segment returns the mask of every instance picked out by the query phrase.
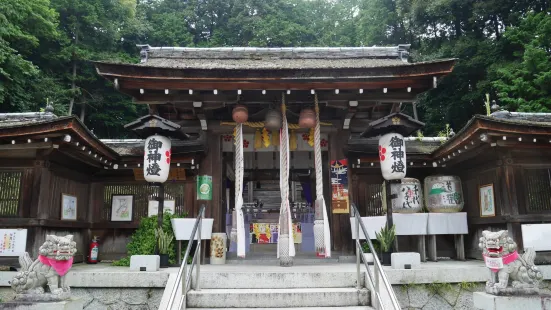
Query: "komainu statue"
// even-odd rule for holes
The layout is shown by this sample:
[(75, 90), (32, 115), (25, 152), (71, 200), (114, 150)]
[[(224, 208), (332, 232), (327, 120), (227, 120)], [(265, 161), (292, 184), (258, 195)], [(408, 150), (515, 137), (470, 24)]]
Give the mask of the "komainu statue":
[(72, 266), (74, 254), (77, 252), (75, 243), (72, 235), (63, 236), (47, 235), (44, 243), (39, 249), (39, 257), (34, 262), (27, 252), (18, 258), (21, 266), (21, 271), (11, 280), (11, 285), (17, 294), (16, 299), (22, 300), (26, 299), (47, 301), (54, 300), (64, 300), (70, 298), (70, 288), (66, 285), (65, 276)]
[(534, 264), (536, 254), (533, 249), (527, 249), (524, 254), (519, 255), (517, 251), (517, 244), (508, 235), (508, 231), (501, 231), (497, 232), (483, 231), (482, 236), (479, 240), (479, 246), (483, 252), (483, 257), (487, 267), (490, 269), (490, 279), (486, 285), (486, 292), (495, 295), (508, 295), (539, 294), (539, 284), (543, 277), (541, 273)]

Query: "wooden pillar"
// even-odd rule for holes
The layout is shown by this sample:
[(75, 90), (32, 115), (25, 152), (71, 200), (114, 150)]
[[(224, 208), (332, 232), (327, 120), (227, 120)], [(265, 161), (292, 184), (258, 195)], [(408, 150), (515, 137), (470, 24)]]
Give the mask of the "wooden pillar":
[(428, 238), (428, 244), (429, 242), (428, 249), (428, 260), (436, 262), (437, 260), (437, 252), (436, 239), (436, 235), (429, 235)]
[(48, 219), (50, 216), (50, 211), (47, 204), (47, 196), (49, 196), (51, 172), (49, 170), (49, 162), (46, 160), (36, 160), (34, 164), (33, 173), (34, 176), (32, 186), (33, 190), (32, 194), (30, 216), (34, 218), (43, 219)]
[[(221, 136), (209, 132), (207, 141), (208, 145), (208, 152), (205, 158), (201, 161), (199, 169), (198, 175), (207, 175), (212, 176), (212, 201), (200, 201), (196, 199), (194, 201), (194, 213), (190, 216), (196, 217), (202, 204), (206, 204), (205, 217), (214, 219), (212, 232), (225, 232), (225, 230), (222, 226), (224, 222), (223, 216), (224, 214), (222, 200), (223, 183), (222, 176), (222, 161), (221, 140)], [(208, 242), (205, 242), (201, 248), (203, 260), (209, 253), (205, 249), (209, 248)]]
[[(494, 185), (494, 191), (496, 196), (499, 195), (501, 202), (495, 201), (496, 205), (500, 205), (500, 215), (505, 216), (514, 216), (519, 215), (519, 208), (517, 192), (515, 167), (513, 158), (512, 157), (510, 151), (505, 152), (503, 151), (498, 153), (500, 157), (498, 161), (498, 168), (496, 171), (496, 179), (498, 184)], [(519, 249), (523, 249), (521, 226), (519, 223), (515, 223), (507, 222), (507, 227), (510, 236), (518, 245)]]
[[(330, 221), (330, 226), (333, 251), (343, 253), (341, 254), (349, 255), (354, 253), (354, 249), (350, 224), (350, 213), (342, 214), (333, 214), (331, 207), (331, 191), (329, 191), (329, 195), (324, 197), (327, 205)], [(329, 167), (329, 162), (333, 160), (345, 159), (344, 151), (349, 135), (349, 131), (339, 130), (336, 132), (329, 135), (329, 155), (328, 162), (323, 162), (324, 166)], [(350, 181), (352, 177), (350, 170), (350, 162), (349, 165), (348, 172), (349, 188), (349, 198), (353, 197), (353, 193), (351, 191)], [(327, 169), (328, 178), (327, 179), (328, 187), (330, 190), (331, 186), (330, 169)]]
[(28, 168), (23, 170), (21, 181), (21, 188), (19, 197), (18, 216), (22, 218), (30, 218), (30, 210), (32, 203), (32, 197), (34, 189), (33, 187), (34, 177), (34, 168)]

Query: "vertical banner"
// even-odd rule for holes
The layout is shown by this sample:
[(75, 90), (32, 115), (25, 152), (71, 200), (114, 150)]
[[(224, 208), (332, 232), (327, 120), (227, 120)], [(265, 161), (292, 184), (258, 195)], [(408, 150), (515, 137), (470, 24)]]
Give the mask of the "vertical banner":
[(330, 165), (331, 177), (332, 198), (331, 200), (332, 212), (336, 214), (340, 214), (349, 213), (348, 177), (348, 159), (344, 159), (340, 160), (331, 161)]
[(197, 200), (212, 200), (212, 176), (204, 175), (206, 176), (197, 176)]

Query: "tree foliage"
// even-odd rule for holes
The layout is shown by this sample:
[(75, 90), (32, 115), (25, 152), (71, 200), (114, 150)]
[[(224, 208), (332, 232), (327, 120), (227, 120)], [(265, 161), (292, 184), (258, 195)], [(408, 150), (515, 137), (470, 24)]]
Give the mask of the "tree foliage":
[(447, 123), (457, 131), (476, 113), (484, 113), (485, 94), (489, 93), (493, 100), (513, 111), (549, 111), (551, 65), (549, 61), (551, 34), (549, 0), (324, 0), (94, 0), (2, 0), (0, 6), (0, 111), (32, 111), (43, 107), (47, 98), (54, 103), (57, 114), (77, 114), (100, 137), (126, 137), (121, 127), (145, 112), (143, 107), (134, 105), (129, 98), (116, 92), (110, 84), (97, 75), (91, 62), (97, 60), (136, 62), (138, 54), (136, 44), (149, 44), (153, 46), (184, 46), (197, 47), (230, 46), (284, 47), (293, 46), (362, 46), (412, 44), (412, 61), (422, 61), (443, 58), (458, 58), (454, 73), (439, 81), (439, 87), (426, 93), (419, 99), (420, 115), (427, 124), (425, 134), (437, 134)]
[(513, 55), (512, 61), (495, 65), (493, 69), (494, 77), (492, 84), (495, 88), (500, 99), (509, 109), (530, 112), (551, 112), (551, 63), (550, 59), (551, 51), (551, 16), (545, 13), (538, 14), (531, 14), (522, 22), (520, 26), (512, 29), (505, 34), (505, 38), (508, 42)]

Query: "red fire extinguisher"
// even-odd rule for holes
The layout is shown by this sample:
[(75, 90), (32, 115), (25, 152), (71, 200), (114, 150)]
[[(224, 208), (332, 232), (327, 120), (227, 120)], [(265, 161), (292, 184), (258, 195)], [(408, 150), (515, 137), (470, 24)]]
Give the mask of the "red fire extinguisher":
[(96, 236), (94, 236), (90, 244), (89, 248), (88, 263), (92, 264), (96, 264), (98, 262), (99, 248), (98, 237)]

